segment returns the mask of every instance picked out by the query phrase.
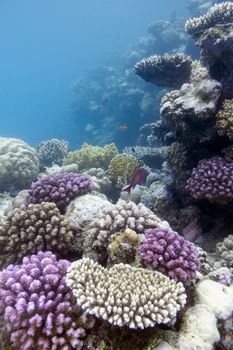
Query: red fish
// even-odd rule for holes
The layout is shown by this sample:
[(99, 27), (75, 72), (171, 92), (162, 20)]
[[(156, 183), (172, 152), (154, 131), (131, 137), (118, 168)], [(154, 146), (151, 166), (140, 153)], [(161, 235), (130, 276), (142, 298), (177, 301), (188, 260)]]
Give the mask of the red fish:
[(121, 124), (118, 126), (118, 130), (121, 132), (123, 132), (127, 130), (128, 128), (127, 124)]
[(137, 167), (139, 168), (135, 168), (134, 172), (133, 172), (130, 183), (122, 188), (122, 192), (126, 192), (130, 195), (132, 189), (136, 187), (136, 185), (143, 185), (145, 182), (145, 169), (141, 167)]

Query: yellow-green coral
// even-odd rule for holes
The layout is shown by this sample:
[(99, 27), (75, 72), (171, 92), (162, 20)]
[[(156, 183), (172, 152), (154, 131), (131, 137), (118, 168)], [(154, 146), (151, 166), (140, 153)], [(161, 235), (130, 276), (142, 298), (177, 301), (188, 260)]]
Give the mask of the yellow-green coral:
[(228, 100), (226, 99), (223, 104), (223, 108), (219, 110), (219, 111), (216, 116), (216, 127), (219, 135), (222, 136), (226, 136), (231, 140), (233, 140), (233, 100)]
[(99, 168), (106, 169), (114, 156), (118, 155), (118, 150), (114, 143), (109, 144), (103, 147), (89, 145), (89, 144), (85, 143), (80, 150), (72, 151), (74, 152), (69, 152), (67, 157), (65, 158), (64, 163), (65, 165), (74, 163), (78, 164), (80, 170), (86, 170), (92, 168)]
[(114, 157), (111, 161), (109, 166), (107, 170), (107, 173), (111, 180), (115, 183), (116, 187), (120, 188), (124, 186), (130, 179), (134, 171), (139, 165), (138, 160), (133, 156), (126, 154), (119, 154)]

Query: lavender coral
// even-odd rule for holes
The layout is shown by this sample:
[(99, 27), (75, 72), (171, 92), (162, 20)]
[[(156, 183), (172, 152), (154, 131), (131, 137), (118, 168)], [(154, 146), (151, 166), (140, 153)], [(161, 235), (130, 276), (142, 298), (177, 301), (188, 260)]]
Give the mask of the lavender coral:
[(44, 202), (54, 202), (60, 210), (63, 213), (71, 200), (78, 196), (86, 193), (92, 190), (93, 186), (91, 178), (87, 175), (69, 172), (71, 173), (57, 173), (43, 177), (43, 178), (33, 183), (30, 190), (28, 192), (27, 203), (35, 203), (33, 204)]
[(186, 188), (194, 199), (207, 199), (212, 202), (220, 203), (227, 203), (233, 199), (233, 162), (226, 162), (223, 158), (219, 157), (214, 157), (210, 159), (204, 159), (199, 162), (196, 168), (195, 167), (192, 171), (191, 177), (188, 179)]
[(195, 248), (195, 246), (190, 242), (186, 240), (175, 232), (165, 229), (158, 228), (156, 229), (150, 229), (145, 232), (145, 238), (140, 247), (140, 254), (142, 261), (146, 267), (159, 271), (176, 280), (177, 281), (181, 281), (185, 283), (196, 279), (196, 273), (199, 268), (199, 262)]
[(0, 273), (0, 309), (4, 316), (8, 331), (10, 335), (10, 339), (14, 349), (21, 350), (30, 350), (34, 349), (47, 350), (51, 349), (56, 350), (60, 349), (69, 350), (73, 349), (77, 350), (82, 349), (83, 345), (82, 339), (85, 335), (85, 331), (83, 327), (89, 326), (89, 321), (81, 310), (71, 292), (65, 283), (65, 277), (67, 269), (71, 264), (66, 260), (57, 260), (55, 256), (50, 252), (39, 253), (23, 259), (22, 265), (10, 265)]

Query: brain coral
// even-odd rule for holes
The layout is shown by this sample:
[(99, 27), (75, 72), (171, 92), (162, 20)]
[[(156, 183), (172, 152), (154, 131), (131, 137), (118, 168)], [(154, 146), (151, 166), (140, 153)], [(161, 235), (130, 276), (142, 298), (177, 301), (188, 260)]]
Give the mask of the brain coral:
[(226, 135), (232, 142), (233, 138), (233, 100), (228, 100), (226, 99), (223, 104), (223, 108), (219, 110), (219, 111), (216, 116), (216, 127), (219, 135), (222, 136)]
[(88, 144), (84, 143), (86, 144), (83, 144), (81, 149), (73, 152), (70, 152), (66, 158), (65, 157), (64, 164), (66, 164), (77, 163), (79, 167), (80, 170), (87, 170), (91, 168), (101, 168), (106, 169), (108, 166), (113, 157), (117, 155), (118, 154), (118, 150), (114, 143), (109, 144), (103, 147), (96, 146), (92, 146)]
[(208, 12), (207, 14), (200, 17), (187, 20), (185, 27), (187, 33), (193, 35), (197, 34), (209, 28), (213, 27), (217, 25), (227, 24), (231, 22), (233, 22), (233, 3), (231, 2), (222, 2), (224, 3), (217, 4), (212, 7)]
[(223, 158), (219, 157), (214, 157), (210, 159), (204, 159), (199, 162), (196, 168), (193, 169), (190, 177), (187, 182), (186, 188), (189, 192), (193, 198), (200, 199), (207, 199), (212, 202), (221, 203), (226, 203), (233, 200), (233, 162), (226, 162)]
[(36, 151), (40, 164), (44, 166), (52, 166), (53, 164), (62, 165), (63, 160), (64, 158), (68, 153), (69, 149), (69, 145), (67, 141), (56, 139), (50, 139), (52, 140), (47, 140), (42, 142), (37, 146)]
[(156, 55), (151, 56), (138, 62), (134, 67), (135, 73), (140, 76), (144, 80), (155, 84), (159, 86), (178, 88), (184, 83), (189, 81), (191, 72), (192, 61), (190, 57), (180, 53), (175, 55), (165, 54), (164, 56)]
[(21, 140), (12, 138), (6, 138), (0, 137), (0, 191), (21, 190), (28, 187), (31, 183), (37, 177), (39, 170), (39, 163), (33, 148)]
[(199, 268), (199, 263), (197, 253), (194, 245), (175, 232), (167, 229), (159, 229), (150, 229), (145, 232), (145, 238), (140, 247), (140, 255), (143, 262), (146, 266), (155, 270), (159, 271), (176, 280), (184, 283), (188, 283), (192, 280), (196, 280), (196, 273)]
[(134, 171), (139, 165), (137, 158), (131, 155), (125, 154), (120, 154), (113, 157), (107, 170), (107, 173), (110, 179), (113, 183), (115, 183), (116, 187), (121, 188), (129, 181)]
[(71, 228), (67, 220), (62, 216), (54, 203), (43, 203), (39, 204), (30, 204), (27, 208), (23, 205), (19, 208), (14, 209), (8, 213), (6, 219), (0, 223), (0, 247), (1, 253), (0, 266), (12, 263), (17, 263), (21, 262), (23, 257), (41, 251), (50, 250), (60, 255), (64, 255), (71, 251), (72, 251), (72, 244), (74, 236)]
[(28, 192), (28, 196), (26, 202), (29, 203), (54, 202), (60, 210), (63, 213), (71, 200), (78, 196), (86, 193), (91, 191), (93, 186), (90, 176), (77, 173), (56, 173), (51, 175), (46, 176), (32, 184), (31, 188)]
[(0, 273), (0, 309), (3, 314), (6, 323), (13, 349), (20, 350), (32, 350), (36, 349), (41, 350), (79, 350), (83, 348), (83, 343), (82, 339), (85, 335), (85, 328), (91, 326), (90, 322), (77, 304), (75, 299), (68, 288), (65, 283), (65, 277), (67, 269), (71, 264), (65, 260), (57, 260), (55, 256), (51, 252), (37, 253), (39, 254), (24, 258), (21, 265), (10, 265)]
[(108, 269), (104, 268), (88, 258), (84, 258), (71, 264), (68, 270), (67, 277), (67, 285), (72, 289), (73, 293), (82, 309), (99, 318), (106, 320), (110, 323), (121, 327), (126, 326), (130, 328), (140, 328), (142, 329), (162, 323), (169, 323), (176, 315), (179, 310), (184, 306), (186, 299), (185, 290), (181, 282), (177, 283), (159, 272), (151, 271), (122, 264), (118, 264)]

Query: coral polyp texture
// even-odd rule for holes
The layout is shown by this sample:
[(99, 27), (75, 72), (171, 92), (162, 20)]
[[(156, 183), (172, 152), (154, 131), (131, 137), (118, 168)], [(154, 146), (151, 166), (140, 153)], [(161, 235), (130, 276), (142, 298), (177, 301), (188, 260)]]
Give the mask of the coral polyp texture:
[(33, 148), (23, 141), (19, 139), (11, 138), (6, 138), (0, 137), (0, 191), (10, 191), (21, 190), (26, 188), (30, 186), (31, 182), (37, 178), (39, 171), (39, 164), (38, 159)]
[(0, 224), (0, 248), (1, 252), (0, 265), (1, 267), (11, 263), (20, 263), (24, 256), (36, 253), (40, 251), (50, 250), (59, 255), (64, 255), (71, 251), (74, 236), (74, 232), (71, 228), (67, 220), (62, 216), (54, 203), (43, 203), (39, 204), (31, 204), (27, 207), (23, 205), (19, 208), (14, 209), (8, 213), (5, 219)]
[(118, 150), (114, 143), (109, 144), (104, 146), (105, 147), (94, 146), (84, 143), (81, 148), (81, 149), (76, 151), (70, 152), (64, 160), (64, 164), (68, 164), (75, 163), (78, 165), (80, 170), (87, 170), (91, 168), (101, 168), (106, 169), (113, 157), (118, 154)]
[(63, 140), (55, 139), (50, 139), (52, 140), (47, 140), (42, 142), (37, 146), (36, 151), (39, 161), (42, 166), (52, 166), (53, 164), (62, 165), (63, 161), (63, 160), (68, 153), (69, 149), (69, 145), (67, 141)]
[(107, 170), (107, 174), (112, 182), (117, 186), (115, 187), (122, 188), (130, 180), (133, 173), (136, 168), (139, 167), (139, 163), (136, 157), (126, 154), (122, 154), (116, 155), (111, 161), (109, 165)]
[(68, 349), (80, 350), (83, 346), (84, 329), (91, 325), (85, 314), (81, 310), (71, 292), (65, 283), (65, 276), (70, 263), (65, 260), (57, 260), (55, 256), (50, 252), (39, 253), (30, 257), (25, 257), (21, 265), (10, 265), (4, 270), (0, 272), (0, 309), (3, 314), (12, 345), (12, 349), (21, 350), (31, 350), (35, 349), (46, 350), (52, 349), (55, 350)]
[(214, 157), (210, 159), (204, 159), (199, 162), (196, 168), (193, 169), (190, 177), (187, 182), (186, 188), (192, 197), (196, 199), (207, 199), (212, 202), (223, 204), (232, 201), (233, 197), (233, 162), (226, 162), (223, 158), (219, 157)]
[(188, 283), (192, 280), (196, 280), (196, 273), (199, 269), (199, 262), (195, 246), (177, 233), (173, 231), (165, 229), (150, 229), (145, 232), (145, 238), (140, 247), (140, 254), (143, 264), (147, 267), (162, 272), (171, 278), (184, 283)]
[(200, 17), (195, 18), (187, 20), (186, 24), (185, 25), (185, 29), (188, 34), (194, 35), (205, 30), (215, 26), (217, 25), (221, 25), (226, 24), (233, 22), (233, 3), (231, 2), (222, 2), (224, 3), (217, 4), (212, 7), (208, 12), (208, 13)]
[(134, 231), (138, 234), (143, 233), (146, 229), (160, 227), (169, 227), (168, 223), (161, 220), (151, 211), (145, 206), (141, 202), (137, 205), (132, 202), (127, 202), (123, 200), (119, 200), (115, 206), (108, 208), (104, 208), (103, 212), (95, 218), (93, 220), (91, 224), (87, 227), (87, 231), (86, 235), (87, 241), (86, 241), (90, 246), (101, 250), (102, 249), (107, 247), (112, 236), (117, 233), (119, 234), (127, 229), (130, 229)]
[(229, 100), (227, 99), (225, 100), (224, 100), (222, 109), (219, 110), (216, 116), (216, 125), (217, 131), (220, 136), (227, 136), (232, 142), (233, 138), (233, 100)]
[(217, 250), (216, 248), (217, 254), (221, 257), (223, 264), (223, 265), (228, 267), (233, 268), (233, 235), (230, 235), (224, 239), (223, 242), (218, 243), (217, 246)]
[(84, 258), (75, 262), (68, 268), (67, 279), (67, 284), (71, 289), (77, 300), (78, 305), (89, 314), (96, 316), (98, 318), (106, 320), (111, 324), (121, 327), (126, 326), (130, 328), (142, 329), (160, 324), (164, 324), (168, 323), (174, 319), (178, 311), (185, 305), (186, 299), (185, 290), (182, 283), (177, 283), (161, 273), (140, 268), (136, 268), (125, 264), (118, 264), (108, 269), (104, 268), (90, 259)]
[(84, 194), (91, 191), (93, 187), (92, 181), (90, 176), (82, 174), (76, 173), (57, 173), (50, 175), (46, 176), (32, 184), (27, 197), (26, 202), (31, 203), (52, 202), (56, 204), (60, 211), (64, 212), (66, 208), (70, 201), (76, 197)]
[(150, 82), (159, 86), (176, 88), (181, 87), (182, 84), (189, 81), (191, 72), (192, 61), (190, 57), (182, 53), (174, 54), (175, 55), (166, 54), (162, 56), (160, 55), (154, 55), (140, 61), (134, 66), (135, 73), (139, 76), (146, 81)]

